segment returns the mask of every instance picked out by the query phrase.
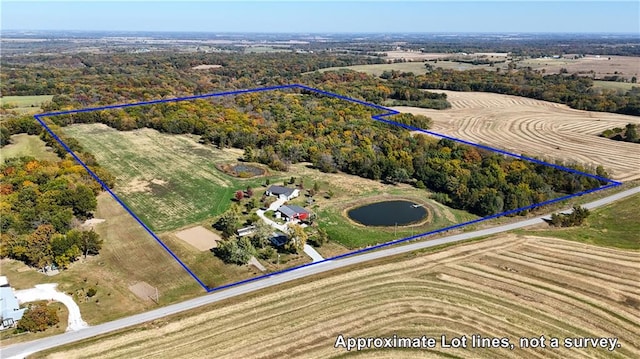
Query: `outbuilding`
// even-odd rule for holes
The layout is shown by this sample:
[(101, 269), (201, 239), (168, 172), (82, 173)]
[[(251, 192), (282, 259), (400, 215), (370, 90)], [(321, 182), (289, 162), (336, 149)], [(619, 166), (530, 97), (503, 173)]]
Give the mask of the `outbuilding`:
[(299, 206), (293, 205), (283, 205), (278, 208), (278, 212), (279, 212), (283, 215), (288, 222), (295, 219), (301, 220), (305, 220), (309, 218), (310, 214), (306, 209)]

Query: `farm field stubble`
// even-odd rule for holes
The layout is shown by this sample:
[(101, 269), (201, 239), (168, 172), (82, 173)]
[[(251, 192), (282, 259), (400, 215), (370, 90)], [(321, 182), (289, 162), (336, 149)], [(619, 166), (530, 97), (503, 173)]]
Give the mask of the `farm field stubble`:
[[(280, 290), (257, 295), (245, 300), (211, 307), (154, 322), (71, 346), (44, 356), (51, 358), (124, 358), (146, 356), (160, 356), (180, 358), (202, 357), (215, 353), (216, 358), (294, 358), (303, 357), (326, 358), (349, 357), (426, 357), (423, 350), (373, 350), (360, 353), (333, 348), (337, 335), (365, 337), (374, 336), (454, 336), (478, 334), (485, 336), (508, 337), (516, 347), (513, 351), (506, 349), (435, 349), (428, 352), (429, 357), (491, 358), (495, 357), (564, 358), (634, 358), (640, 356), (640, 285), (636, 280), (640, 253), (600, 247), (552, 238), (506, 234), (492, 239), (448, 248), (437, 252), (396, 258), (374, 267), (360, 267)], [(617, 337), (621, 347), (612, 352), (602, 349), (518, 349), (519, 337), (540, 337)]]
[(616, 141), (597, 136), (605, 130), (616, 127), (623, 127), (629, 123), (640, 124), (640, 117), (601, 112), (585, 111), (572, 109), (565, 105), (515, 96), (477, 92), (433, 91), (446, 93), (452, 108), (445, 110), (433, 110), (410, 107), (394, 107), (398, 111), (424, 115), (433, 119), (432, 131), (530, 156), (535, 156), (547, 161), (563, 160), (567, 163), (575, 162), (595, 168), (601, 164), (613, 179), (626, 181), (640, 178), (640, 166), (638, 166), (638, 144)]

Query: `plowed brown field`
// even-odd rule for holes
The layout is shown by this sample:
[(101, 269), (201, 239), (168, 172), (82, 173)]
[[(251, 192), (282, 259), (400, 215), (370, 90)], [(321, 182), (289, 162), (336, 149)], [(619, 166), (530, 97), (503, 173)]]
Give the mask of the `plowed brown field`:
[(640, 178), (640, 146), (636, 144), (612, 140), (597, 136), (605, 130), (616, 127), (623, 127), (629, 123), (640, 124), (640, 117), (600, 112), (584, 111), (572, 109), (565, 105), (515, 96), (488, 93), (443, 91), (437, 90), (447, 94), (448, 100), (452, 105), (452, 109), (442, 110), (433, 110), (410, 107), (394, 107), (398, 111), (425, 115), (433, 119), (432, 131), (475, 142), (552, 161), (559, 160), (593, 166), (602, 165), (614, 179), (626, 181)]
[[(483, 358), (640, 358), (640, 284), (637, 279), (640, 262), (640, 252), (616, 250), (550, 238), (505, 236), (455, 247), (429, 254), (423, 254), (372, 267), (356, 269), (234, 303), (174, 319), (160, 321), (90, 342), (49, 356), (55, 358), (117, 358), (150, 357), (191, 358), (202, 357), (231, 358), (315, 358), (350, 357), (422, 358), (430, 357)], [(338, 333), (347, 336), (418, 336), (461, 335), (506, 336), (516, 345), (515, 349), (434, 349), (370, 350), (359, 353), (333, 348)], [(520, 336), (533, 337), (543, 335), (550, 337), (617, 337), (621, 347), (611, 352), (604, 349), (518, 349)]]

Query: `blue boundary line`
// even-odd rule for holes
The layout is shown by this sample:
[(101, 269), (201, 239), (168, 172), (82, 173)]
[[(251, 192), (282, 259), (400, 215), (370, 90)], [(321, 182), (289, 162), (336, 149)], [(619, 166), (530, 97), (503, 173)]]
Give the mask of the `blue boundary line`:
[[(384, 117), (400, 114), (398, 111), (368, 102), (299, 84), (286, 85), (239, 90), (192, 96), (140, 102), (47, 113), (34, 115), (35, 118), (45, 129), (78, 163), (82, 165), (89, 174), (166, 250), (207, 292), (211, 292), (247, 283), (318, 264), (363, 253), (425, 237), (504, 216), (512, 214), (609, 188), (620, 186), (621, 182), (558, 165), (488, 146), (456, 138), (408, 125), (386, 119)], [(404, 128), (411, 131), (416, 131), (502, 154), (571, 173), (596, 179), (608, 184), (599, 187), (549, 200), (539, 203), (507, 211), (424, 233), (391, 241), (328, 258), (321, 261), (308, 263), (240, 281), (211, 288), (201, 281), (161, 240), (88, 166), (46, 125), (42, 118), (70, 114), (105, 110), (163, 103), (183, 101), (267, 91), (289, 89), (296, 88), (340, 99), (384, 111), (382, 114), (372, 115), (372, 119), (384, 123)]]

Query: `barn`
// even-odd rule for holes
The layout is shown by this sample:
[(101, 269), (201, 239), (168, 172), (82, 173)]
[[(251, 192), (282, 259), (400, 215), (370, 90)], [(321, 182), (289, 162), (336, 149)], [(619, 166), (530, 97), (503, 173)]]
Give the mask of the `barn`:
[(279, 207), (277, 211), (281, 213), (288, 222), (295, 219), (301, 220), (305, 220), (309, 218), (310, 213), (306, 209), (299, 206), (293, 205), (284, 205)]

